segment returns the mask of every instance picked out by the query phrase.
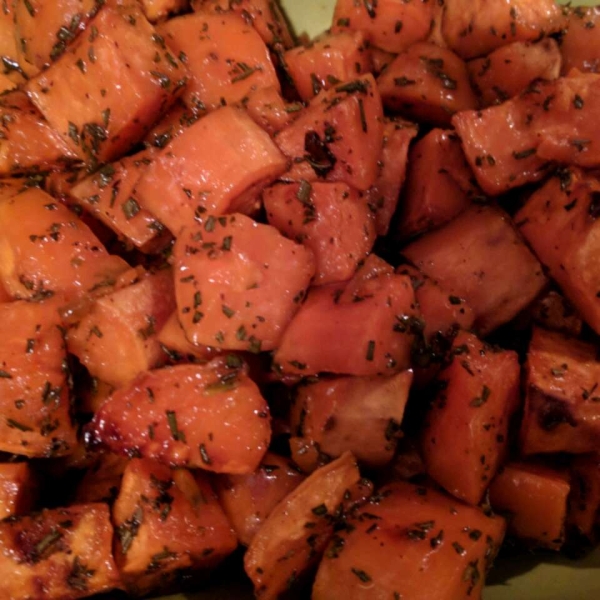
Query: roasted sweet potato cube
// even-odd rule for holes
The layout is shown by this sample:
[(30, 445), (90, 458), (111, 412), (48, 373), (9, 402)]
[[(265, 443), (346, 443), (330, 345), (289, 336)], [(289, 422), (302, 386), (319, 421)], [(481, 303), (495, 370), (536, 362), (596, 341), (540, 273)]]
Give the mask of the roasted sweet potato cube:
[(315, 284), (319, 285), (349, 280), (362, 260), (366, 259), (376, 240), (375, 221), (364, 197), (345, 183), (314, 182), (313, 184), (304, 181), (300, 183), (279, 184), (267, 189), (262, 195), (269, 223), (290, 238), (301, 243), (312, 251), (316, 260)]
[(339, 84), (319, 94), (291, 125), (276, 134), (275, 141), (283, 152), (293, 162), (290, 177), (297, 180), (305, 179), (309, 181), (321, 178), (330, 181), (342, 181), (362, 191), (367, 190), (376, 180), (383, 135), (383, 110), (377, 86), (372, 76), (368, 74), (359, 79)]
[(568, 338), (559, 333), (535, 328), (527, 356), (526, 400), (525, 410), (521, 426), (521, 447), (524, 454), (565, 451), (572, 453), (584, 453), (596, 450), (600, 441), (600, 395), (597, 391), (600, 384), (600, 363), (597, 359), (597, 349), (590, 344)]
[(244, 211), (247, 207), (235, 200), (252, 186), (268, 184), (286, 170), (287, 161), (266, 133), (242, 110), (226, 106), (201, 119), (184, 131), (165, 148), (145, 171), (136, 188), (136, 194), (141, 206), (153, 214), (176, 235), (183, 227), (193, 225), (196, 218), (206, 213), (221, 214), (228, 212)]
[(99, 410), (87, 431), (91, 442), (104, 446), (117, 453), (153, 458), (174, 466), (187, 466), (221, 473), (242, 474), (252, 472), (257, 468), (267, 449), (271, 435), (268, 405), (253, 382), (240, 368), (240, 362), (214, 361), (206, 365), (181, 365), (148, 372), (141, 375), (129, 386), (117, 390)]
[(196, 122), (200, 117), (205, 115), (207, 111), (203, 111), (187, 108), (179, 99), (164, 115), (161, 119), (148, 133), (144, 139), (144, 144), (148, 147), (163, 148), (184, 131)]
[(333, 30), (343, 30), (360, 31), (365, 33), (369, 42), (376, 47), (392, 52), (400, 52), (416, 42), (424, 39), (430, 31), (432, 15), (432, 2), (406, 2), (402, 0), (380, 0), (376, 2), (357, 2), (353, 0), (337, 0), (333, 20)]
[(591, 541), (597, 541), (596, 526), (600, 512), (600, 455), (596, 454), (577, 456), (571, 466), (571, 494), (569, 498), (567, 521), (567, 534), (576, 535), (579, 539), (583, 537)]
[(343, 81), (348, 81), (367, 73), (371, 70), (370, 52), (363, 33), (359, 32), (343, 32), (323, 35), (306, 46), (298, 46), (286, 52), (284, 58), (286, 68), (294, 83), (296, 89), (303, 100), (308, 101), (324, 89), (328, 89)]
[(443, 36), (450, 48), (464, 58), (473, 58), (485, 55), (499, 47), (518, 41), (534, 41), (545, 35), (558, 32), (565, 26), (565, 20), (561, 8), (552, 0), (509, 0), (502, 2), (483, 0), (446, 0), (442, 29)]
[(157, 334), (175, 309), (175, 302), (172, 273), (169, 269), (143, 276), (139, 282), (103, 296), (94, 302), (87, 313), (69, 328), (67, 339), (69, 352), (75, 355), (93, 376), (116, 387), (123, 386), (131, 381), (140, 373), (157, 366), (163, 355), (157, 338)]
[(349, 519), (349, 527), (334, 536), (319, 567), (312, 595), (314, 600), (327, 600), (331, 598), (361, 599), (368, 596), (375, 598), (405, 598), (413, 600), (454, 600), (458, 598), (480, 598), (487, 572), (491, 566), (504, 536), (505, 522), (501, 517), (489, 517), (477, 508), (463, 505), (437, 491), (398, 481), (378, 491), (368, 504)]
[(0, 423), (0, 451), (33, 457), (62, 456), (71, 452), (76, 443), (76, 431), (71, 421), (66, 363), (66, 351), (56, 302), (50, 301), (34, 303), (19, 301), (0, 304), (0, 395), (3, 417)]
[(18, 463), (4, 463), (0, 464), (0, 518), (2, 519), (13, 516), (27, 514), (33, 507), (35, 500), (35, 494), (36, 484), (33, 472), (27, 462), (20, 462)]
[(389, 463), (393, 457), (397, 441), (401, 435), (400, 428), (413, 377), (412, 371), (405, 371), (390, 377), (345, 377), (308, 383), (297, 388), (292, 413), (292, 438), (290, 442), (293, 460), (305, 471), (313, 471), (323, 456), (336, 458), (347, 451), (351, 451), (358, 461), (370, 467), (382, 467)]
[(184, 331), (179, 320), (177, 311), (175, 310), (158, 333), (158, 339), (164, 352), (172, 359), (189, 356), (203, 360), (209, 360), (217, 355), (221, 352), (213, 347), (194, 344), (187, 339)]
[(430, 411), (422, 434), (422, 451), (427, 473), (450, 493), (470, 504), (478, 504), (507, 454), (509, 440), (508, 436), (511, 419), (519, 407), (520, 367), (517, 354), (511, 351), (497, 350), (482, 343), (472, 334), (461, 332), (455, 339), (451, 348), (452, 361), (438, 376), (440, 380), (445, 382), (444, 388), (438, 393)]
[(171, 15), (185, 10), (189, 5), (189, 0), (141, 0), (142, 7), (147, 19), (152, 22), (162, 21)]
[(477, 108), (477, 100), (471, 87), (465, 62), (450, 50), (442, 48), (430, 43), (420, 42), (401, 52), (379, 77), (377, 81), (384, 105), (392, 110), (435, 125), (449, 125), (452, 115), (460, 111)]
[(167, 108), (186, 81), (186, 70), (147, 21), (137, 4), (118, 5), (111, 3), (103, 7), (89, 24), (86, 30), (52, 66), (27, 83), (26, 89), (31, 99), (75, 154), (92, 165), (111, 161), (127, 151), (140, 140), (159, 115)]
[(287, 105), (280, 92), (276, 87), (264, 87), (252, 92), (244, 103), (245, 108), (251, 118), (262, 128), (270, 134), (273, 135), (290, 124), (294, 119), (294, 114), (302, 109), (303, 105), (299, 103)]
[(452, 295), (465, 300), (475, 312), (475, 329), (484, 334), (509, 321), (534, 300), (546, 283), (541, 266), (514, 229), (508, 216), (497, 208), (490, 206), (475, 206), (465, 211), (453, 221), (441, 228), (417, 240), (402, 250), (403, 255), (424, 273), (438, 283)]
[(282, 235), (272, 226), (260, 224), (243, 215), (236, 214), (224, 217), (206, 216), (198, 226), (183, 230), (174, 248), (175, 266), (175, 281), (178, 315), (187, 337), (193, 343), (225, 349), (252, 351), (272, 350), (278, 346), (285, 329), (298, 309), (313, 276), (315, 267), (312, 252)]
[(451, 220), (469, 206), (471, 197), (479, 194), (472, 172), (461, 149), (460, 140), (456, 135), (446, 130), (433, 129), (414, 145), (409, 153), (407, 179), (400, 210), (397, 229), (401, 237), (406, 239), (423, 232), (440, 226)]
[(282, 500), (296, 489), (305, 478), (290, 460), (276, 454), (268, 452), (255, 472), (243, 475), (219, 475), (214, 480), (218, 498), (235, 531), (240, 542), (244, 545), (248, 546), (269, 515)]
[(108, 452), (99, 454), (86, 471), (84, 476), (77, 486), (75, 497), (75, 502), (79, 503), (102, 502), (112, 504), (117, 497), (121, 484), (123, 474), (129, 462), (128, 458)]
[(515, 42), (499, 48), (491, 53), (486, 57), (473, 60), (467, 63), (470, 79), (484, 106), (500, 104), (510, 98), (519, 94), (537, 79), (553, 80), (559, 77), (561, 69), (561, 55), (559, 46), (553, 38), (545, 38), (538, 42)]
[(519, 462), (511, 462), (502, 468), (490, 487), (490, 502), (493, 509), (501, 514), (506, 512), (509, 524), (508, 532), (536, 546), (557, 550), (563, 545), (565, 534), (565, 522), (567, 511), (567, 501), (570, 490), (568, 474), (542, 465)]
[(359, 482), (360, 474), (353, 456), (346, 452), (342, 457), (317, 470), (281, 501), (272, 511), (253, 538), (244, 558), (245, 571), (252, 581), (256, 592), (262, 600), (275, 600), (312, 566), (316, 564), (334, 532), (332, 516), (338, 514), (340, 505), (351, 488)]
[(600, 269), (596, 266), (595, 257), (598, 251), (598, 232), (600, 224), (596, 207), (600, 205), (600, 181), (593, 175), (572, 168), (562, 171), (551, 179), (531, 196), (523, 208), (517, 214), (514, 220), (537, 255), (560, 286), (565, 295), (578, 310), (586, 321), (595, 331), (600, 332)]
[(591, 6), (587, 7), (578, 6), (569, 9), (565, 30), (561, 36), (560, 51), (562, 55), (562, 74), (567, 74), (573, 69), (578, 69), (583, 72), (592, 72), (596, 73), (600, 71), (600, 41), (595, 28), (600, 25), (600, 8)]
[(217, 500), (208, 480), (204, 474), (193, 475), (185, 469), (172, 469), (150, 460), (133, 459), (125, 469), (118, 497), (113, 507), (112, 515), (117, 538), (115, 557), (126, 586), (131, 592), (146, 593), (153, 588), (161, 588), (182, 569), (197, 568), (213, 568), (237, 547), (237, 539)]
[(279, 90), (279, 83), (267, 47), (254, 28), (246, 23), (242, 17), (233, 13), (214, 15), (203, 13), (196, 13), (172, 19), (157, 28), (167, 44), (183, 57), (190, 74), (190, 78), (182, 97), (188, 107), (202, 109), (214, 109), (226, 104), (233, 104), (240, 101), (252, 91), (262, 87), (275, 87)]
[(120, 587), (120, 577), (113, 560), (112, 551), (113, 529), (107, 504), (80, 504), (69, 507), (43, 511), (35, 515), (9, 518), (0, 522), (0, 596), (13, 600), (26, 600), (43, 597), (49, 600), (74, 600)]

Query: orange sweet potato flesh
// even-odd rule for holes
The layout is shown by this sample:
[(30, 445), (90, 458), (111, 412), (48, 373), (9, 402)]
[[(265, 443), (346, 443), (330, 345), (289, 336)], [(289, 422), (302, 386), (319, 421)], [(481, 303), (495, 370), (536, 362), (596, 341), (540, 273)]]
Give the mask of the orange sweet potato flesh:
[(294, 119), (294, 113), (302, 109), (302, 104), (299, 103), (287, 105), (280, 92), (276, 87), (265, 87), (252, 92), (244, 104), (246, 110), (251, 118), (263, 129), (271, 135), (273, 135), (290, 124)]
[(0, 78), (7, 90), (11, 88), (23, 83), (31, 76), (36, 74), (38, 70), (32, 65), (26, 61), (21, 50), (18, 45), (14, 12), (16, 2), (7, 2), (3, 3), (0, 12), (0, 54), (2, 66)]
[(149, 21), (154, 22), (163, 20), (171, 15), (179, 12), (189, 7), (189, 0), (141, 0), (142, 7), (146, 16)]
[(567, 500), (570, 490), (569, 480), (567, 474), (542, 465), (519, 462), (512, 462), (503, 467), (490, 487), (490, 501), (493, 509), (501, 514), (506, 511), (509, 523), (508, 532), (536, 546), (557, 550), (561, 547), (564, 541)]
[(363, 2), (357, 2), (353, 0), (337, 0), (333, 20), (334, 31), (347, 29), (364, 32), (369, 42), (374, 46), (390, 52), (400, 52), (416, 42), (424, 39), (429, 34), (433, 12), (432, 6), (433, 2), (406, 2), (402, 0), (383, 0)]
[(232, 104), (240, 101), (252, 91), (264, 87), (274, 87), (279, 90), (279, 83), (267, 47), (257, 32), (239, 16), (233, 13), (214, 15), (202, 13), (196, 13), (172, 19), (157, 28), (167, 43), (180, 57), (185, 55), (185, 64), (189, 71), (190, 78), (183, 93), (182, 99), (189, 108), (214, 109), (226, 104)]
[(505, 459), (508, 451), (508, 435), (510, 420), (519, 406), (520, 367), (517, 354), (509, 351), (499, 351), (488, 347), (471, 334), (462, 331), (454, 340), (451, 351), (452, 361), (437, 377), (447, 385), (438, 394), (428, 416), (422, 435), (422, 452), (427, 473), (450, 493), (469, 504), (477, 505), (481, 500), (490, 482)]
[(55, 300), (32, 303), (19, 301), (0, 304), (0, 336), (2, 343), (0, 354), (0, 397), (4, 417), (0, 423), (0, 451), (34, 457), (62, 456), (70, 453), (76, 444), (76, 429), (71, 421), (67, 375), (65, 371), (66, 351), (63, 337), (59, 329), (61, 323)]
[(183, 132), (164, 149), (144, 173), (136, 188), (136, 195), (142, 207), (148, 210), (175, 234), (205, 213), (221, 214), (247, 208), (236, 204), (236, 198), (252, 186), (268, 183), (283, 173), (287, 165), (287, 161), (268, 136), (244, 111), (231, 107), (224, 107), (202, 118)]
[(311, 181), (320, 178), (335, 182), (342, 181), (362, 191), (368, 190), (376, 181), (383, 134), (383, 110), (377, 86), (372, 76), (368, 74), (359, 79), (339, 84), (318, 94), (293, 123), (275, 136), (275, 141), (284, 154), (293, 162), (288, 176), (297, 180), (305, 179)]
[(15, 298), (38, 299), (58, 294), (69, 300), (114, 284), (118, 276), (129, 268), (123, 259), (109, 254), (89, 228), (63, 205), (58, 203), (50, 196), (37, 188), (32, 188), (12, 198), (0, 201), (0, 279), (8, 292)]
[(158, 340), (162, 348), (169, 356), (176, 355), (184, 357), (189, 356), (203, 360), (209, 360), (219, 354), (219, 351), (213, 347), (205, 346), (194, 344), (187, 339), (184, 331), (180, 323), (177, 311), (174, 311), (165, 323), (158, 333)]
[(542, 328), (560, 332), (577, 337), (581, 334), (583, 326), (583, 321), (579, 313), (565, 297), (555, 290), (550, 290), (546, 294), (542, 295), (530, 309), (530, 315), (534, 322)]
[(141, 139), (163, 110), (167, 108), (186, 81), (186, 70), (167, 48), (163, 40), (145, 18), (137, 4), (122, 6), (107, 4), (90, 23), (87, 29), (53, 65), (28, 82), (26, 88), (30, 98), (75, 154), (92, 165), (110, 161), (126, 152)]
[(206, 365), (179, 365), (141, 374), (132, 384), (115, 392), (96, 414), (88, 430), (90, 439), (118, 453), (158, 459), (166, 464), (199, 468), (220, 473), (242, 474), (252, 472), (257, 468), (267, 449), (271, 435), (268, 406), (255, 384), (244, 373), (221, 362), (213, 362)]
[(195, 475), (184, 469), (174, 470), (153, 461), (133, 459), (125, 470), (119, 494), (113, 508), (113, 517), (116, 533), (115, 559), (128, 589), (135, 593), (147, 593), (152, 587), (164, 585), (177, 570), (189, 568), (213, 568), (237, 547), (237, 540), (226, 517), (221, 508), (206, 476), (200, 473)]
[(122, 477), (125, 470), (129, 463), (129, 459), (119, 455), (111, 453), (102, 453), (94, 460), (86, 471), (84, 476), (77, 486), (75, 497), (75, 503), (103, 502), (112, 504), (117, 497), (121, 484)]
[(560, 49), (562, 56), (562, 74), (567, 74), (573, 69), (577, 69), (583, 72), (590, 72), (597, 73), (600, 69), (600, 42), (595, 28), (600, 25), (600, 7), (576, 7), (571, 9), (568, 15), (566, 30), (562, 36)]
[(538, 42), (515, 42), (499, 48), (491, 53), (486, 57), (473, 60), (467, 63), (470, 79), (484, 106), (499, 104), (512, 97), (521, 93), (536, 79), (554, 80), (559, 77), (561, 70), (561, 51), (556, 41), (552, 38), (546, 38)]
[(504, 536), (505, 522), (501, 517), (489, 517), (477, 508), (466, 506), (437, 491), (403, 482), (398, 482), (384, 487), (360, 510), (348, 522), (353, 526), (336, 535), (327, 549), (318, 571), (312, 594), (313, 600), (327, 600), (331, 598), (345, 598), (355, 600), (366, 598), (406, 598), (412, 600), (455, 600), (480, 597), (486, 576)]
[(597, 540), (595, 529), (599, 514), (600, 506), (600, 456), (596, 454), (577, 456), (571, 466), (571, 494), (569, 498), (569, 504), (567, 520), (568, 533), (575, 534), (591, 540)]
[(241, 544), (248, 546), (265, 521), (278, 504), (287, 496), (295, 490), (305, 478), (290, 460), (268, 451), (256, 472), (244, 475), (220, 475), (215, 478), (215, 485), (220, 504), (228, 517)]
[(120, 587), (120, 578), (112, 556), (113, 529), (107, 504), (91, 503), (43, 511), (34, 515), (0, 522), (0, 596), (20, 600), (42, 597), (65, 600), (74, 600)]
[(513, 228), (508, 215), (493, 206), (480, 207), (475, 206), (468, 209), (447, 225), (417, 240), (402, 250), (403, 255), (424, 273), (438, 283), (452, 295), (465, 300), (473, 309), (475, 316), (475, 329), (484, 334), (509, 321), (534, 300), (546, 283), (541, 266)]
[(343, 183), (314, 182), (312, 185), (305, 181), (301, 183), (287, 184), (277, 184), (263, 192), (263, 200), (269, 222), (287, 236), (301, 243), (313, 252), (316, 262), (315, 284), (319, 285), (349, 280), (361, 261), (365, 259), (375, 243), (376, 235), (374, 218), (364, 198), (354, 189)]
[(400, 53), (378, 78), (378, 85), (384, 105), (388, 108), (419, 120), (442, 126), (449, 125), (453, 113), (477, 108), (477, 99), (471, 87), (465, 62), (450, 50), (442, 48), (430, 43), (420, 42)]
[(144, 139), (144, 143), (146, 147), (164, 148), (170, 142), (198, 120), (202, 116), (207, 112), (188, 108), (178, 99), (163, 115), (159, 122), (150, 130)]
[(544, 35), (558, 32), (563, 28), (565, 21), (561, 8), (552, 0), (504, 0), (500, 2), (485, 0), (446, 0), (442, 29), (443, 36), (451, 49), (466, 59), (485, 55), (499, 47), (518, 41), (533, 41)]
[(332, 515), (337, 514), (346, 494), (361, 478), (354, 459), (349, 452), (338, 459), (316, 471), (278, 504), (255, 535), (244, 557), (245, 571), (254, 584), (256, 596), (262, 600), (274, 600), (293, 585), (294, 581), (317, 562), (333, 533)]
[(535, 328), (527, 356), (527, 367), (525, 411), (521, 425), (521, 449), (524, 454), (565, 451), (571, 453), (582, 453), (595, 451), (600, 441), (599, 408), (600, 394), (596, 394), (600, 381), (600, 363), (597, 359), (595, 346), (568, 338), (559, 333)]
[(384, 466), (390, 462), (394, 454), (413, 377), (412, 371), (405, 371), (390, 377), (345, 377), (319, 381), (300, 386), (296, 391), (292, 413), (292, 438), (290, 442), (293, 460), (305, 470), (314, 470), (317, 462), (310, 463), (311, 454), (315, 459), (340, 456), (350, 450), (360, 463), (376, 468)]
[(27, 514), (33, 508), (36, 497), (35, 491), (36, 487), (34, 474), (28, 462), (22, 462), (20, 463), (4, 463), (0, 464), (0, 517), (3, 519), (12, 516)]
[(597, 199), (600, 195), (600, 182), (594, 175), (572, 168), (563, 171), (547, 181), (545, 185), (533, 193), (525, 205), (515, 216), (515, 221), (538, 257), (561, 287), (565, 295), (579, 311), (585, 320), (595, 331), (600, 332), (600, 299), (597, 294), (600, 290), (600, 270), (596, 267), (595, 258), (598, 251), (596, 213)]

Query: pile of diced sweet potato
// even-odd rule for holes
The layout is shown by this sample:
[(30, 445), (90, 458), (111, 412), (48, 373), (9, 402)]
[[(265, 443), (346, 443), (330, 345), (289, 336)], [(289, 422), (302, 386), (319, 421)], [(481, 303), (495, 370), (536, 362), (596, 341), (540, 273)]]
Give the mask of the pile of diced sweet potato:
[(0, 598), (10, 600), (71, 600), (117, 589), (139, 596), (199, 585), (240, 546), (248, 547), (242, 562), (258, 599), (271, 600), (301, 589), (315, 600), (456, 600), (479, 597), (506, 534), (526, 548), (555, 549), (596, 543), (600, 515), (600, 9), (562, 8), (548, 0), (337, 0), (331, 29), (314, 40), (295, 38), (279, 5), (262, 0), (2, 0), (0, 12), (0, 519)]

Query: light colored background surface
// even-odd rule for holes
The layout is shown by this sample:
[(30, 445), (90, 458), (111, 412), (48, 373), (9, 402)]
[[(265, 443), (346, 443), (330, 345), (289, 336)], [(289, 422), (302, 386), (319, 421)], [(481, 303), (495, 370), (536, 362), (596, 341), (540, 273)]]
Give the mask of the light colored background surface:
[[(573, 561), (563, 558), (558, 558), (544, 562), (541, 557), (519, 558), (502, 562), (490, 576), (491, 585), (485, 591), (484, 600), (600, 600), (600, 549), (583, 561)], [(307, 32), (312, 36), (321, 32), (329, 27), (335, 0), (282, 0), (282, 4), (285, 8), (295, 28), (297, 33)], [(220, 586), (197, 594), (175, 595), (161, 600), (251, 600), (252, 596), (247, 585), (235, 582), (228, 582)], [(583, 0), (572, 4), (600, 4), (600, 0)], [(236, 574), (232, 574), (232, 580), (240, 576)]]

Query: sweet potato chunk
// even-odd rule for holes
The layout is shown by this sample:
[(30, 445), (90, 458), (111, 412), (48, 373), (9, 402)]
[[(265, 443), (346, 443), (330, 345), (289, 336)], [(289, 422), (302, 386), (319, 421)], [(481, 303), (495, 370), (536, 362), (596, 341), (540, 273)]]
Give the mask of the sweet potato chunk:
[(1, 73), (0, 77), (7, 89), (12, 89), (11, 85), (14, 87), (25, 82), (30, 76), (34, 75), (39, 71), (35, 67), (26, 61), (21, 50), (18, 45), (18, 39), (15, 22), (14, 7), (15, 2), (11, 1), (2, 3), (0, 11), (0, 53)]
[(502, 518), (487, 516), (477, 508), (466, 506), (434, 490), (399, 482), (382, 488), (365, 507), (349, 520), (350, 527), (336, 535), (329, 546), (319, 568), (312, 595), (314, 600), (328, 600), (333, 597), (354, 600), (366, 598), (425, 600), (454, 600), (460, 598), (480, 598), (486, 575), (495, 557), (504, 536), (505, 523)]
[(142, 7), (147, 19), (152, 22), (160, 21), (171, 15), (179, 12), (189, 7), (189, 0), (141, 0)]
[(545, 329), (549, 329), (555, 331), (559, 331), (568, 335), (579, 336), (581, 333), (583, 325), (583, 320), (571, 303), (559, 293), (551, 289), (548, 293), (540, 297), (530, 308), (530, 313), (531, 317), (536, 324)]
[(375, 80), (369, 74), (360, 79), (340, 84), (319, 94), (291, 125), (276, 134), (275, 140), (281, 150), (293, 162), (290, 177), (297, 180), (305, 179), (311, 181), (320, 178), (330, 181), (342, 181), (362, 191), (366, 190), (375, 183), (383, 135), (383, 118), (381, 101)]
[(188, 108), (179, 100), (166, 112), (161, 119), (148, 133), (144, 139), (144, 144), (148, 147), (163, 148), (192, 125), (207, 112)]
[(186, 81), (186, 70), (169, 50), (145, 18), (137, 4), (119, 5), (112, 3), (103, 7), (84, 32), (53, 65), (28, 83), (26, 88), (30, 97), (49, 122), (61, 135), (72, 151), (84, 160), (93, 165), (113, 160), (127, 151), (140, 140), (159, 115), (173, 100)]
[(346, 494), (361, 478), (354, 459), (349, 452), (338, 459), (316, 471), (278, 504), (255, 535), (244, 557), (245, 571), (253, 582), (257, 596), (263, 600), (274, 600), (287, 589), (307, 570), (316, 563), (334, 532), (331, 517), (337, 514)]
[(495, 207), (475, 207), (468, 209), (453, 221), (442, 228), (428, 234), (403, 249), (402, 254), (425, 274), (437, 282), (452, 295), (465, 299), (475, 313), (475, 328), (484, 334), (509, 321), (524, 308), (531, 303), (545, 285), (546, 281), (540, 265), (513, 228), (507, 215)]
[(393, 457), (413, 376), (412, 371), (405, 371), (390, 377), (347, 377), (313, 382), (300, 386), (296, 391), (292, 416), (292, 437), (290, 441), (294, 461), (305, 471), (313, 471), (324, 457), (337, 457), (348, 451), (352, 452), (358, 461), (372, 467), (382, 467), (389, 463)]
[(34, 476), (28, 463), (22, 462), (20, 463), (0, 463), (0, 518), (3, 519), (12, 516), (19, 515), (23, 515), (29, 512), (33, 507), (35, 499), (35, 483)]
[(112, 453), (101, 453), (86, 471), (85, 475), (79, 483), (76, 491), (75, 502), (79, 503), (102, 502), (112, 504), (117, 497), (121, 484), (123, 474), (129, 462), (128, 458)]
[(194, 344), (187, 339), (178, 317), (176, 310), (168, 319), (164, 325), (160, 330), (157, 338), (161, 345), (162, 350), (170, 357), (176, 358), (189, 356), (197, 358), (201, 360), (209, 360), (218, 355), (220, 351), (213, 347)]
[(600, 8), (591, 6), (587, 7), (580, 6), (569, 9), (566, 30), (562, 35), (560, 49), (562, 56), (562, 74), (567, 74), (573, 69), (577, 69), (583, 72), (591, 72), (596, 73), (600, 71), (600, 41), (595, 28), (600, 26)]
[(225, 217), (207, 216), (201, 225), (184, 230), (178, 239), (174, 250), (175, 262), (175, 283), (179, 318), (189, 340), (193, 343), (221, 348), (257, 352), (276, 348), (286, 327), (298, 309), (314, 273), (314, 260), (311, 252), (300, 245), (284, 237), (273, 227), (257, 223), (248, 217), (238, 214)]
[(119, 574), (114, 563), (112, 553), (112, 540), (113, 532), (108, 507), (103, 504), (81, 504), (69, 507), (43, 511), (33, 516), (11, 518), (0, 522), (0, 596), (13, 600), (26, 600), (43, 597), (53, 600), (74, 600), (120, 587)]
[(399, 54), (378, 78), (378, 84), (383, 102), (386, 107), (417, 119), (437, 125), (448, 125), (453, 114), (457, 112), (476, 108), (477, 100), (470, 84), (466, 65), (463, 60), (447, 49), (441, 48), (433, 44), (423, 42), (414, 45)]
[(561, 54), (557, 42), (551, 38), (546, 38), (538, 42), (515, 42), (499, 48), (491, 53), (486, 57), (470, 61), (467, 65), (471, 81), (484, 106), (500, 104), (510, 98), (519, 94), (537, 79), (553, 80), (559, 77), (561, 69)]
[(273, 135), (290, 124), (294, 119), (294, 113), (299, 111), (303, 107), (301, 103), (287, 105), (278, 89), (274, 87), (265, 87), (252, 92), (248, 98), (244, 103), (245, 108), (251, 118), (262, 128), (270, 134)]
[(400, 52), (416, 42), (424, 39), (430, 31), (432, 15), (432, 2), (407, 2), (403, 0), (381, 0), (374, 2), (357, 2), (353, 0), (337, 0), (333, 20), (334, 30), (340, 30), (363, 31), (373, 46), (392, 52)]
[(401, 237), (406, 239), (423, 232), (437, 227), (451, 220), (470, 205), (470, 197), (478, 195), (478, 186), (474, 183), (472, 173), (466, 161), (458, 138), (450, 132), (440, 129), (434, 129), (423, 137), (414, 145), (409, 154), (407, 180), (403, 195), (398, 225), (398, 231)]
[(561, 334), (536, 328), (528, 351), (525, 411), (521, 427), (521, 445), (523, 453), (560, 452), (580, 453), (591, 452), (597, 449), (600, 442), (600, 394), (597, 390), (600, 383), (600, 363), (597, 359), (597, 349), (590, 344), (567, 338)]
[(561, 287), (566, 296), (579, 311), (588, 324), (600, 333), (600, 270), (595, 259), (599, 250), (598, 232), (600, 225), (597, 221), (600, 195), (600, 180), (575, 168), (563, 171), (551, 179), (531, 196), (523, 208), (516, 214), (515, 221), (523, 234), (551, 275)]
[(0, 304), (0, 395), (3, 417), (0, 423), (0, 451), (34, 457), (62, 456), (70, 453), (76, 442), (76, 431), (71, 421), (66, 366), (66, 352), (62, 332), (58, 329), (61, 324), (55, 301), (32, 303), (20, 301)]
[(294, 184), (278, 184), (266, 190), (263, 195), (263, 200), (269, 222), (287, 236), (301, 243), (312, 251), (316, 260), (315, 284), (319, 285), (347, 280), (351, 278), (360, 262), (364, 260), (374, 245), (376, 236), (374, 218), (364, 198), (354, 189), (343, 183), (316, 182), (312, 184), (305, 181)]
[(489, 348), (471, 334), (462, 331), (455, 339), (451, 349), (452, 361), (438, 376), (446, 385), (438, 394), (428, 416), (422, 435), (422, 448), (427, 473), (453, 495), (471, 504), (477, 505), (506, 456), (508, 448), (508, 431), (511, 418), (519, 406), (520, 369), (517, 353)]
[(302, 483), (304, 477), (290, 461), (276, 454), (268, 452), (265, 456), (257, 470), (253, 473), (242, 475), (220, 475), (215, 478), (215, 482), (218, 498), (235, 531), (240, 542), (244, 545), (249, 545), (256, 534), (276, 506)]
[(286, 170), (286, 160), (265, 132), (243, 111), (235, 108), (225, 107), (202, 118), (183, 132), (165, 148), (145, 171), (136, 188), (136, 195), (142, 207), (148, 210), (176, 235), (182, 228), (193, 224), (195, 219), (207, 212), (213, 214), (241, 211), (248, 207), (236, 203), (236, 198), (252, 186), (268, 183)]
[(168, 44), (181, 56), (185, 56), (185, 62), (190, 74), (190, 78), (182, 97), (188, 107), (202, 109), (214, 109), (226, 104), (232, 104), (241, 100), (253, 90), (263, 87), (274, 87), (279, 90), (279, 83), (267, 47), (257, 32), (239, 16), (233, 13), (216, 15), (196, 13), (170, 20), (157, 28)]
[(552, 0), (508, 0), (500, 2), (487, 0), (445, 0), (445, 11), (443, 19), (442, 33), (450, 48), (464, 58), (472, 58), (485, 55), (499, 47), (513, 42), (538, 40), (541, 36), (560, 31), (565, 23), (561, 8)]
[(570, 487), (567, 474), (542, 465), (515, 462), (504, 465), (490, 487), (490, 501), (494, 510), (501, 513), (506, 512), (509, 520), (508, 532), (537, 546), (558, 550), (564, 542), (567, 503)]
[(76, 356), (92, 375), (116, 387), (125, 385), (131, 381), (140, 373), (156, 366), (163, 355), (157, 337), (158, 332), (175, 309), (175, 300), (171, 270), (164, 270), (143, 276), (139, 282), (103, 296), (94, 302), (90, 308), (68, 331), (67, 342), (69, 351)]
[(133, 459), (125, 470), (119, 494), (113, 508), (113, 521), (115, 525), (117, 540), (115, 558), (127, 588), (136, 593), (146, 593), (153, 588), (163, 586), (181, 570), (188, 568), (213, 568), (236, 548), (237, 541), (229, 523), (218, 503), (206, 475), (200, 474), (193, 475), (185, 469), (172, 469), (149, 460)]
[(186, 466), (222, 473), (240, 474), (252, 472), (257, 468), (269, 444), (270, 434), (269, 409), (255, 384), (240, 370), (238, 360), (233, 367), (218, 361), (204, 366), (194, 365), (180, 365), (142, 374), (129, 386), (116, 391), (96, 414), (88, 432), (90, 439), (118, 453), (154, 458), (171, 465)]
[(600, 513), (600, 455), (596, 454), (577, 456), (571, 466), (571, 494), (569, 498), (567, 521), (568, 534), (574, 534), (592, 541), (596, 541), (597, 537), (595, 529)]

